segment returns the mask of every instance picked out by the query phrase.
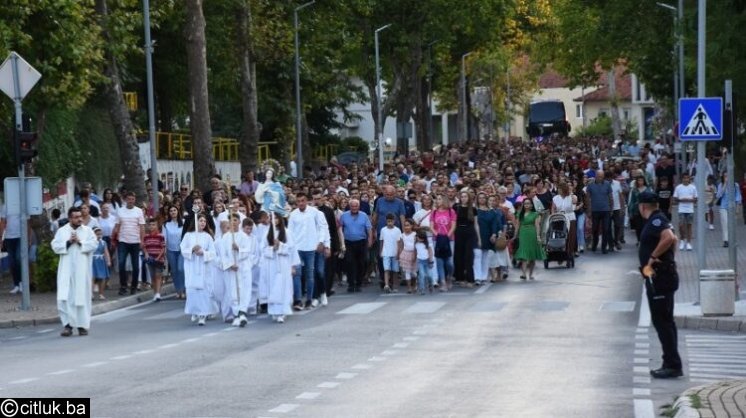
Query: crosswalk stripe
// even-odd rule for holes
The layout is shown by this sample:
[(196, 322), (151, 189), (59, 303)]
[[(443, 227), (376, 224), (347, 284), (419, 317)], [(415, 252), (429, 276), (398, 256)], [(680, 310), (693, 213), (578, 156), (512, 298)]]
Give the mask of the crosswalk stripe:
[(371, 302), (367, 303), (357, 303), (347, 308), (337, 312), (337, 314), (368, 314), (386, 305), (386, 302)]
[(405, 310), (404, 309), (404, 313), (413, 314), (420, 314), (433, 313), (443, 307), (447, 303), (443, 302), (417, 302)]
[(690, 377), (714, 379), (743, 379), (743, 376), (739, 375), (725, 374), (709, 373), (703, 372), (705, 373), (698, 373), (690, 373)]
[(599, 311), (614, 312), (632, 312), (635, 310), (636, 302), (632, 301), (611, 301), (609, 302), (605, 302), (600, 306)]
[(727, 365), (719, 366), (712, 366), (708, 367), (707, 365), (696, 365), (696, 367), (690, 366), (689, 370), (693, 373), (696, 372), (727, 372), (727, 374), (735, 375), (740, 376), (746, 376), (746, 370), (741, 371), (735, 370), (731, 367)]
[(694, 357), (690, 356), (690, 362), (700, 364), (733, 364), (746, 365), (746, 360), (742, 359), (724, 358), (718, 358), (698, 357), (700, 356)]

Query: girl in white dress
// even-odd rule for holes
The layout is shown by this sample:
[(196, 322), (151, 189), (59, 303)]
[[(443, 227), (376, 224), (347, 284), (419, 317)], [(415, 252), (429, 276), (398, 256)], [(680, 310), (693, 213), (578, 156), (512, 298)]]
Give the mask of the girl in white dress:
[(268, 313), (277, 323), (283, 323), (286, 315), (292, 315), (293, 289), (293, 283), (294, 265), (301, 265), (297, 250), (294, 246), (290, 233), (285, 227), (285, 220), (277, 214), (271, 214), (275, 221), (270, 223), (266, 239), (262, 240), (263, 250), (262, 248), (261, 274), (266, 275), (268, 286)]
[(196, 224), (196, 231), (187, 232), (183, 238), (180, 246), (184, 261), (185, 282), (187, 298), (185, 306), (185, 313), (192, 316), (192, 322), (197, 321), (199, 326), (203, 326), (208, 315), (214, 314), (213, 305), (211, 300), (210, 287), (213, 269), (211, 263), (215, 256), (215, 249), (211, 231), (206, 227), (207, 221), (205, 214), (199, 214)]

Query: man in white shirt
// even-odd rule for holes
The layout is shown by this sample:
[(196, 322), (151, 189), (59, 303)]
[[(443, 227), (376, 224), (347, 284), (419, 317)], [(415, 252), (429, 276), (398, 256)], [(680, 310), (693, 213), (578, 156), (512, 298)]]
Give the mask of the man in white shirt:
[(304, 193), (297, 193), (296, 198), (297, 208), (290, 213), (288, 227), (291, 232), (303, 267), (302, 271), (297, 271), (294, 280), (294, 310), (303, 310), (302, 299), (302, 281), (305, 280), (306, 296), (305, 309), (318, 306), (319, 300), (313, 299), (314, 281), (317, 276), (320, 280), (324, 280), (324, 260), (331, 255), (331, 248), (329, 228), (323, 213), (314, 207), (308, 205), (308, 196)]
[(624, 243), (624, 214), (623, 205), (624, 199), (623, 194), (623, 190), (620, 179), (622, 174), (618, 171), (615, 173), (617, 177), (612, 179), (611, 183), (612, 195), (612, 212), (611, 221), (612, 225), (611, 229), (612, 235), (612, 245), (614, 245), (617, 250), (621, 250), (621, 244)]
[(127, 276), (126, 265), (127, 256), (129, 255), (132, 268), (132, 278), (130, 286), (130, 294), (136, 294), (139, 275), (139, 254), (143, 246), (145, 218), (141, 208), (135, 206), (136, 196), (132, 191), (126, 194), (126, 205), (118, 209), (116, 216), (117, 220), (112, 235), (114, 241), (117, 241), (117, 246), (120, 280), (120, 286), (119, 295), (125, 295), (127, 291), (127, 284), (128, 280)]
[(687, 172), (682, 175), (682, 183), (676, 186), (673, 196), (674, 202), (678, 204), (679, 227), (680, 241), (679, 249), (691, 251), (693, 249), (691, 244), (692, 234), (692, 228), (695, 206), (698, 197), (696, 187), (690, 183), (691, 177)]

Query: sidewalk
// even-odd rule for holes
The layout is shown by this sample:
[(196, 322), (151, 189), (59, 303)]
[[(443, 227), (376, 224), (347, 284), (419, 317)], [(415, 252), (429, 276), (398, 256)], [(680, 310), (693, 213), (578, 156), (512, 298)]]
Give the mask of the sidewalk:
[[(736, 218), (736, 240), (730, 237), (730, 246), (736, 245), (737, 251), (738, 275), (737, 279), (741, 293), (741, 300), (736, 300), (736, 313), (732, 316), (706, 317), (702, 315), (699, 303), (699, 281), (697, 265), (697, 250), (695, 246), (694, 251), (677, 251), (676, 257), (680, 281), (679, 289), (676, 293), (676, 300), (675, 315), (677, 324), (680, 328), (695, 329), (703, 329), (746, 333), (746, 285), (744, 281), (746, 270), (746, 226), (741, 215)], [(715, 230), (706, 230), (706, 269), (713, 270), (730, 269), (728, 258), (728, 248), (723, 248), (723, 243), (718, 211), (715, 210)], [(676, 212), (677, 208), (673, 207), (674, 227), (678, 229)], [(694, 246), (699, 245), (695, 234)]]
[[(58, 317), (55, 292), (41, 293), (31, 293), (31, 309), (27, 311), (20, 310), (21, 294), (12, 295), (8, 293), (12, 286), (12, 280), (8, 272), (0, 276), (0, 328), (6, 328), (52, 324), (59, 324), (60, 321)], [(119, 296), (117, 293), (119, 288), (117, 275), (110, 283), (110, 289), (105, 291), (106, 300), (93, 300), (92, 314), (96, 315), (144, 302), (153, 299), (153, 290), (139, 291), (134, 295)], [(173, 293), (173, 283), (162, 284), (161, 295), (164, 297)]]
[(675, 418), (692, 418), (697, 417), (708, 418), (727, 417), (731, 418), (738, 417), (746, 417), (746, 380), (732, 380), (691, 388), (684, 392), (677, 400), (673, 406), (676, 411)]

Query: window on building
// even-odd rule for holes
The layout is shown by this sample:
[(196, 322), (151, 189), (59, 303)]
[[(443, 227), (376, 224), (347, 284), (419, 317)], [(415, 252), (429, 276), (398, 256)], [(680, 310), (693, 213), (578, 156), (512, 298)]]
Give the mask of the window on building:
[(583, 111), (582, 104), (576, 104), (576, 118), (580, 119), (581, 118), (583, 117)]
[(626, 120), (630, 120), (630, 116), (631, 112), (630, 108), (624, 108), (623, 111), (623, 119)]
[(609, 115), (609, 109), (607, 108), (602, 108), (599, 110), (598, 117), (605, 117)]

